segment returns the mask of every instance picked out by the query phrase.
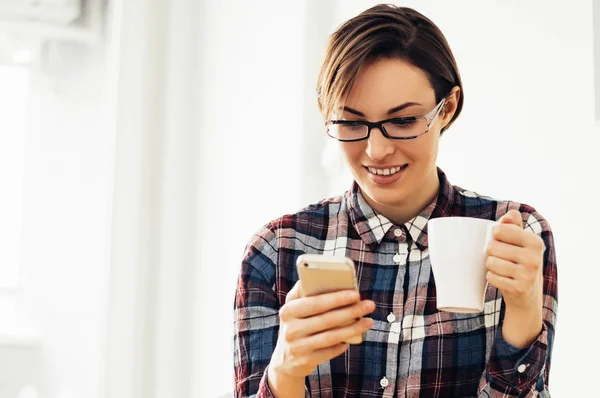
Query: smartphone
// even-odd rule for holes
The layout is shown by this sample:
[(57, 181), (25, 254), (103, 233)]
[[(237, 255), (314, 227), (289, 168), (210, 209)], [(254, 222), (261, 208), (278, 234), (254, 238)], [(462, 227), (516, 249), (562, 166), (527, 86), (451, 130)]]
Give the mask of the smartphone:
[[(298, 274), (302, 284), (303, 293), (307, 296), (312, 296), (342, 290), (358, 290), (355, 266), (354, 262), (349, 258), (345, 257), (314, 254), (304, 254), (299, 256), (296, 263)], [(364, 340), (364, 336), (358, 335), (344, 342), (350, 344), (360, 344)]]

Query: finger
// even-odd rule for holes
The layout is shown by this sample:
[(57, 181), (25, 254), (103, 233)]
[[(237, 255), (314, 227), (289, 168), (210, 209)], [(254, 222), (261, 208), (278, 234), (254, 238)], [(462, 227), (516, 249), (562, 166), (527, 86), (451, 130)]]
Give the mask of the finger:
[(514, 210), (511, 210), (503, 216), (501, 218), (499, 221), (502, 224), (513, 224), (518, 226), (523, 229), (522, 217), (520, 212), (516, 210), (512, 209)]
[(298, 353), (309, 353), (321, 349), (337, 345), (355, 336), (360, 335), (372, 327), (374, 321), (370, 318), (363, 318), (349, 325), (332, 329), (297, 340), (291, 344), (294, 351)]
[(486, 260), (486, 268), (490, 271), (497, 275), (513, 279), (517, 276), (517, 264), (497, 257), (492, 256), (488, 256)]
[(285, 302), (287, 303), (291, 301), (295, 300), (301, 297), (303, 297), (303, 294), (300, 280), (298, 280), (291, 290), (287, 294)]
[(521, 247), (525, 247), (528, 240), (526, 232), (519, 226), (514, 224), (502, 223), (493, 228), (493, 237), (497, 240), (509, 244), (515, 245)]
[(311, 357), (316, 363), (320, 364), (324, 362), (328, 361), (344, 353), (348, 349), (350, 345), (345, 343), (341, 343), (333, 346), (317, 350), (312, 353)]
[(487, 271), (486, 278), (489, 283), (490, 284), (498, 289), (502, 292), (511, 292), (515, 291), (516, 281), (513, 279), (498, 275), (490, 271)]
[(365, 300), (350, 306), (334, 310), (315, 316), (298, 320), (286, 330), (288, 340), (292, 341), (302, 337), (308, 336), (353, 322), (357, 319), (369, 314), (373, 312), (375, 308), (375, 303), (370, 300)]
[(542, 238), (538, 235), (530, 231), (525, 231), (525, 246), (532, 249), (542, 253), (543, 254), (546, 248), (545, 244)]
[(280, 315), (281, 319), (304, 318), (324, 313), (339, 307), (344, 307), (356, 303), (360, 298), (359, 292), (352, 290), (344, 290), (308, 297), (304, 297), (297, 299), (285, 304), (280, 310)]
[(498, 241), (493, 239), (488, 245), (486, 251), (486, 255), (495, 257), (518, 264), (527, 264), (530, 256), (528, 250), (528, 249)]

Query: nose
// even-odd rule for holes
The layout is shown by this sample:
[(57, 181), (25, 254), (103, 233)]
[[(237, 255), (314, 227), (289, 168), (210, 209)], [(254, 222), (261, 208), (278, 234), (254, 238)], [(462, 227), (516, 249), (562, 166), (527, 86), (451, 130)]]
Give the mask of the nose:
[(395, 152), (395, 147), (392, 141), (384, 136), (382, 132), (379, 128), (374, 127), (371, 131), (371, 133), (367, 141), (368, 141), (366, 152), (367, 154), (373, 161), (378, 162), (382, 160), (387, 156)]

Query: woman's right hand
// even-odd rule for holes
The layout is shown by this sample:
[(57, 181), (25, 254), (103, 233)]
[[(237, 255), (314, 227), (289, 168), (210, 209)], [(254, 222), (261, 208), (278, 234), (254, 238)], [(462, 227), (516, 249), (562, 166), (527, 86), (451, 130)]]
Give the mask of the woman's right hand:
[(294, 381), (303, 386), (305, 377), (312, 373), (318, 365), (340, 355), (348, 349), (349, 345), (343, 342), (368, 330), (374, 324), (372, 319), (362, 317), (374, 311), (376, 305), (370, 300), (360, 300), (359, 292), (347, 290), (307, 297), (303, 297), (300, 280), (286, 296), (286, 302), (279, 311), (280, 323), (278, 340), (269, 365), (269, 384), (276, 381), (271, 378)]

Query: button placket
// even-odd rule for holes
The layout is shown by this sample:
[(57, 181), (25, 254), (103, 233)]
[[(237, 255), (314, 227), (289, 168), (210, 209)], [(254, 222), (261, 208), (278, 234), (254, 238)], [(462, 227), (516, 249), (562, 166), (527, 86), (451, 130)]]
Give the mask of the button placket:
[(398, 253), (394, 255), (394, 259), (393, 257), (394, 262), (398, 264), (405, 263), (408, 256), (409, 251), (408, 248), (408, 244), (404, 242), (400, 242), (398, 248)]
[(380, 385), (382, 388), (386, 388), (389, 384), (389, 380), (384, 376), (380, 381)]
[(517, 371), (522, 374), (523, 373), (524, 373), (527, 368), (528, 365), (526, 364), (522, 364), (519, 366), (518, 367)]

